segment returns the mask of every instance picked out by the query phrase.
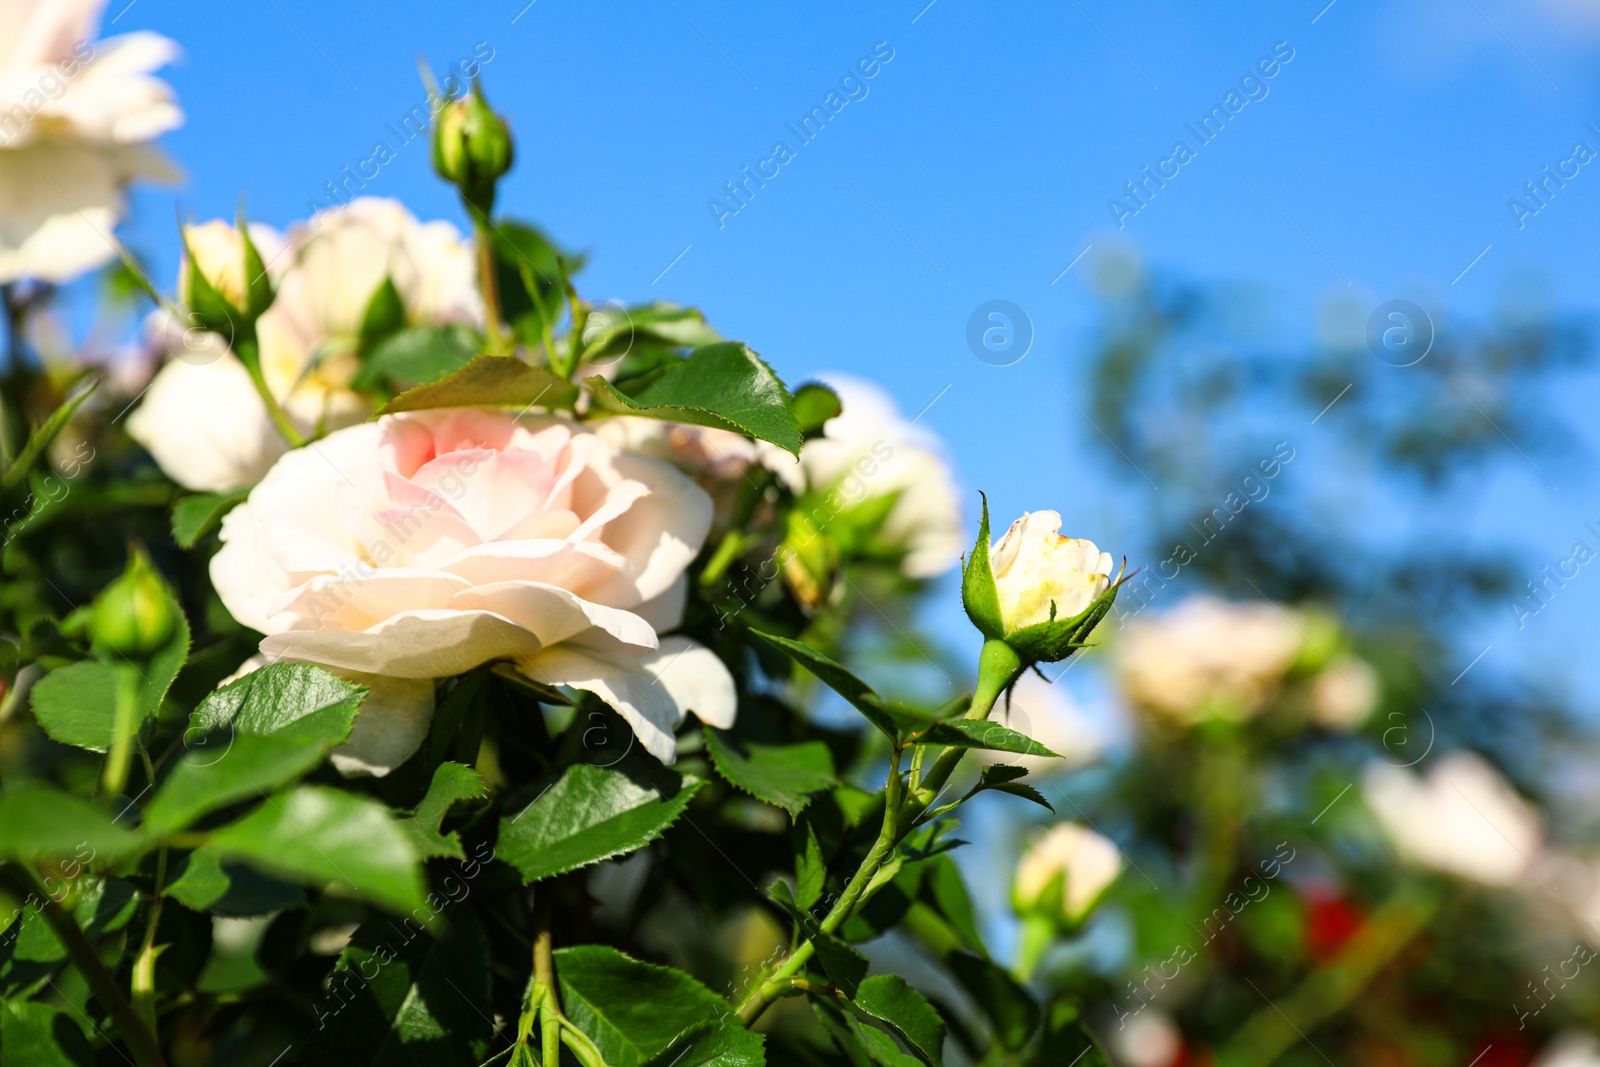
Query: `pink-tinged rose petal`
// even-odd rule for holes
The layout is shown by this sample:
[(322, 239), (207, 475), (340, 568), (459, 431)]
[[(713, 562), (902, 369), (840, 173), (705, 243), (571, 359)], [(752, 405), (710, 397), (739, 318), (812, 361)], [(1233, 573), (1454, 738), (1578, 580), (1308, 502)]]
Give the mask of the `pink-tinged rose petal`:
[(493, 542), (467, 549), (444, 563), (441, 568), (473, 584), (484, 584), (507, 580), (532, 581), (557, 585), (581, 595), (598, 582), (622, 570), (627, 564), (622, 556), (602, 543), (551, 538)]
[(428, 608), (394, 616), (365, 631), (298, 629), (270, 635), (261, 642), (260, 651), (270, 658), (295, 660), (400, 678), (442, 678), (462, 673), (492, 660), (526, 658), (539, 650), (538, 638), (510, 620), (485, 611)]
[(565, 589), (533, 582), (503, 582), (498, 584), (474, 586), (458, 593), (448, 606), (458, 609), (488, 611), (511, 620), (536, 637), (546, 647), (597, 629), (624, 644), (653, 649), (657, 644), (656, 632), (643, 619), (629, 611), (590, 602)]

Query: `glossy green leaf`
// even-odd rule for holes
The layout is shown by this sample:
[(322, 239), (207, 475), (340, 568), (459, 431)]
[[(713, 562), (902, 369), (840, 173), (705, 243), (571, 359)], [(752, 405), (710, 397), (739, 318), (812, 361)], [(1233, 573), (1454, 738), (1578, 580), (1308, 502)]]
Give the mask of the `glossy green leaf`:
[(1026, 755), (1059, 758), (1058, 754), (1024, 735), (997, 722), (981, 719), (953, 719), (931, 725), (916, 738), (919, 743), (940, 744), (949, 746), (1002, 751)]
[(753, 629), (750, 633), (779, 651), (797, 664), (807, 669), (861, 712), (871, 723), (892, 740), (898, 740), (899, 734), (896, 722), (885, 708), (881, 699), (873, 689), (847, 669), (820, 652), (799, 641)]
[(920, 1067), (924, 1061), (901, 1050), (890, 1035), (871, 1026), (863, 1025), (852, 1020), (852, 1031), (855, 1038), (867, 1052), (873, 1062), (883, 1067)]
[(735, 786), (768, 803), (784, 809), (793, 819), (810, 803), (812, 793), (831, 787), (837, 780), (830, 749), (820, 741), (777, 745), (745, 740), (733, 734), (707, 727), (705, 731), (707, 748), (720, 774)]
[(115, 669), (109, 664), (94, 660), (86, 660), (55, 669), (38, 681), (29, 692), (29, 701), (36, 719), (47, 735), (57, 742), (96, 752), (106, 752), (111, 745), (115, 710), (117, 678)]
[(410, 837), (418, 855), (424, 858), (445, 857), (464, 858), (458, 833), (441, 834), (441, 824), (452, 806), (459, 801), (482, 798), (487, 795), (487, 788), (483, 780), (474, 770), (460, 763), (444, 762), (436, 768), (426, 794), (417, 807), (413, 817), (400, 824)]
[(399, 912), (409, 912), (423, 905), (424, 889), (419, 860), (407, 835), (383, 806), (342, 790), (318, 786), (303, 786), (266, 798), (261, 806), (241, 819), (210, 834), (209, 844), (220, 856), (242, 860), (271, 875), (369, 901)]
[(171, 518), (172, 534), (179, 547), (186, 549), (193, 548), (201, 538), (218, 526), (227, 512), (245, 500), (248, 494), (244, 492), (230, 494), (210, 493), (196, 493), (181, 497), (174, 503)]
[(687, 359), (652, 382), (636, 396), (627, 396), (599, 375), (585, 379), (598, 407), (611, 411), (723, 429), (764, 440), (798, 455), (802, 440), (789, 393), (775, 373), (752, 351), (738, 342), (725, 342), (697, 348)]
[(512, 357), (481, 355), (444, 378), (400, 393), (380, 410), (382, 414), (438, 408), (475, 406), (569, 408), (577, 395), (577, 388), (555, 374)]
[(727, 1002), (692, 977), (676, 969), (639, 961), (609, 947), (587, 945), (560, 949), (554, 955), (563, 1011), (594, 1043), (611, 1067), (636, 1067), (668, 1047), (678, 1035), (701, 1021), (732, 1018)]
[[(332, 731), (314, 742), (303, 736), (237, 734), (224, 751), (212, 746), (188, 749), (177, 761), (144, 811), (144, 826), (149, 833), (160, 835), (184, 828), (203, 815), (242, 800), (255, 799), (294, 780), (320, 764), (328, 751), (345, 737)], [(344, 735), (350, 730), (348, 721), (344, 723)]]
[(841, 413), (842, 405), (837, 393), (826, 385), (814, 381), (804, 384), (794, 392), (794, 411), (797, 423), (803, 435), (810, 436), (821, 433), (825, 423)]
[(542, 318), (552, 329), (560, 318), (565, 298), (564, 280), (581, 268), (582, 258), (565, 255), (535, 226), (499, 218), (491, 225), (491, 243), (496, 265), (495, 272), (504, 318), (515, 326), (522, 340), (537, 344), (542, 332), (538, 325)]
[(0, 1067), (93, 1067), (94, 1057), (80, 1024), (67, 1014), (43, 1004), (23, 1001), (9, 1001), (0, 1005)]
[(602, 306), (591, 311), (583, 331), (584, 361), (602, 363), (632, 354), (650, 343), (678, 348), (710, 345), (724, 340), (707, 324), (700, 310), (665, 302), (623, 308)]
[(146, 841), (142, 836), (117, 824), (113, 816), (89, 801), (45, 785), (27, 783), (0, 794), (0, 858), (31, 859), (42, 857), (75, 857), (90, 863), (87, 857), (105, 858), (123, 855), (140, 847)]
[(348, 736), (356, 714), (367, 690), (314, 665), (295, 663), (270, 664), (212, 692), (191, 715), (184, 741), (188, 749), (226, 750), (234, 735), (278, 735), (315, 745), (336, 744)]
[(376, 919), (363, 924), (344, 948), (322, 994), (311, 1002), (319, 1023), (302, 1062), (358, 1067), (477, 1067), (487, 1056), (491, 1034), (491, 959), (487, 937), (469, 908), (454, 908), (436, 938), (404, 919)]
[(637, 850), (657, 838), (678, 818), (703, 782), (692, 776), (683, 776), (646, 758), (628, 758), (609, 768), (580, 763), (570, 766), (530, 804), (501, 821), (497, 855), (517, 868), (529, 883)]
[(648, 1067), (765, 1067), (764, 1036), (749, 1031), (738, 1025), (707, 1021), (697, 1024), (678, 1036), (671, 1044), (648, 1062)]
[(221, 855), (210, 847), (202, 847), (188, 854), (164, 893), (195, 911), (229, 917), (259, 916), (302, 905), (306, 899), (300, 888), (267, 876), (242, 863), (224, 862)]
[(879, 975), (862, 980), (853, 1003), (854, 1010), (890, 1025), (895, 1031), (920, 1058), (933, 1067), (941, 1067), (945, 1032), (943, 1020), (926, 998), (897, 975)]
[(366, 354), (353, 385), (364, 389), (387, 383), (396, 387), (406, 388), (438, 381), (468, 365), (483, 351), (484, 340), (474, 329), (458, 324), (404, 327), (376, 342)]

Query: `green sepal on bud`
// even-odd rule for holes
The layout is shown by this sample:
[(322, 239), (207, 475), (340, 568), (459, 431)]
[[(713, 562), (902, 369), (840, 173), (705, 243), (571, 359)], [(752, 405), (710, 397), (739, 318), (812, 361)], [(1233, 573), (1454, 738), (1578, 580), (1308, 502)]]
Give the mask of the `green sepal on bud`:
[(1120, 587), (1126, 580), (1126, 562), (1122, 570), (1106, 590), (1084, 611), (1070, 618), (1051, 620), (1018, 629), (1006, 635), (1004, 639), (1027, 663), (1061, 661), (1080, 648), (1087, 647), (1087, 638), (1110, 610)]
[(963, 605), (968, 616), (985, 638), (1001, 640), (1004, 636), (1004, 627), (999, 602), (998, 592), (990, 558), (991, 546), (991, 529), (986, 495), (980, 492), (982, 503), (980, 524), (975, 544), (964, 564), (962, 578)]
[(132, 547), (124, 573), (103, 590), (90, 607), (89, 616), (93, 641), (127, 657), (146, 656), (162, 647), (172, 635), (177, 625), (178, 607), (170, 590), (142, 547), (136, 544)]
[(511, 168), (514, 156), (512, 139), (505, 121), (488, 106), (479, 83), (475, 82), (472, 91), (462, 98), (445, 102), (436, 119), (432, 161), (438, 174), (458, 188), (464, 201), (486, 217), (493, 207), (497, 180)]

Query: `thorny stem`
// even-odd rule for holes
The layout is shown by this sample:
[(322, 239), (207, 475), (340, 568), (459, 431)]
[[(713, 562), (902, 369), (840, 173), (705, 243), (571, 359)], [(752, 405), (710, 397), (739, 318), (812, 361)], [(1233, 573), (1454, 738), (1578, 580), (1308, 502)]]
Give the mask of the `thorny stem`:
[[(819, 926), (823, 932), (832, 934), (855, 913), (872, 881), (889, 856), (936, 798), (964, 754), (964, 748), (948, 748), (937, 758), (925, 778), (909, 793), (903, 788), (900, 769), (903, 750), (896, 745), (885, 791), (885, 808), (880, 834), (843, 891)], [(999, 640), (986, 641), (981, 655), (978, 686), (965, 718), (986, 719), (1001, 693), (1013, 683), (1023, 667), (1015, 652)], [(769, 978), (755, 984), (736, 1010), (745, 1027), (751, 1026), (774, 1000), (800, 989), (795, 978), (816, 950), (809, 939), (794, 950)]]
[(19, 863), (0, 869), (0, 882), (24, 901), (31, 899), (39, 901), (46, 921), (66, 949), (69, 957), (89, 985), (94, 995), (110, 1013), (115, 1027), (132, 1053), (137, 1067), (166, 1067), (166, 1062), (151, 1032), (134, 1011), (74, 918), (49, 895), (32, 869)]

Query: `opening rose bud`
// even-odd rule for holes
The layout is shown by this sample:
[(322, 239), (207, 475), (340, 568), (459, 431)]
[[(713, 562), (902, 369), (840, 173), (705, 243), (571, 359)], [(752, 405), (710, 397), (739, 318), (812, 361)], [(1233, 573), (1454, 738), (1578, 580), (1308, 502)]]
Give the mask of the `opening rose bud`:
[(1080, 646), (1109, 609), (1121, 580), (1112, 578), (1113, 558), (1090, 541), (1060, 535), (1061, 517), (1056, 511), (1030, 512), (1017, 519), (998, 543), (990, 545), (986, 499), (978, 538), (963, 574), (963, 601), (970, 618), (990, 641), (1003, 641), (1025, 664), (1064, 659)]

